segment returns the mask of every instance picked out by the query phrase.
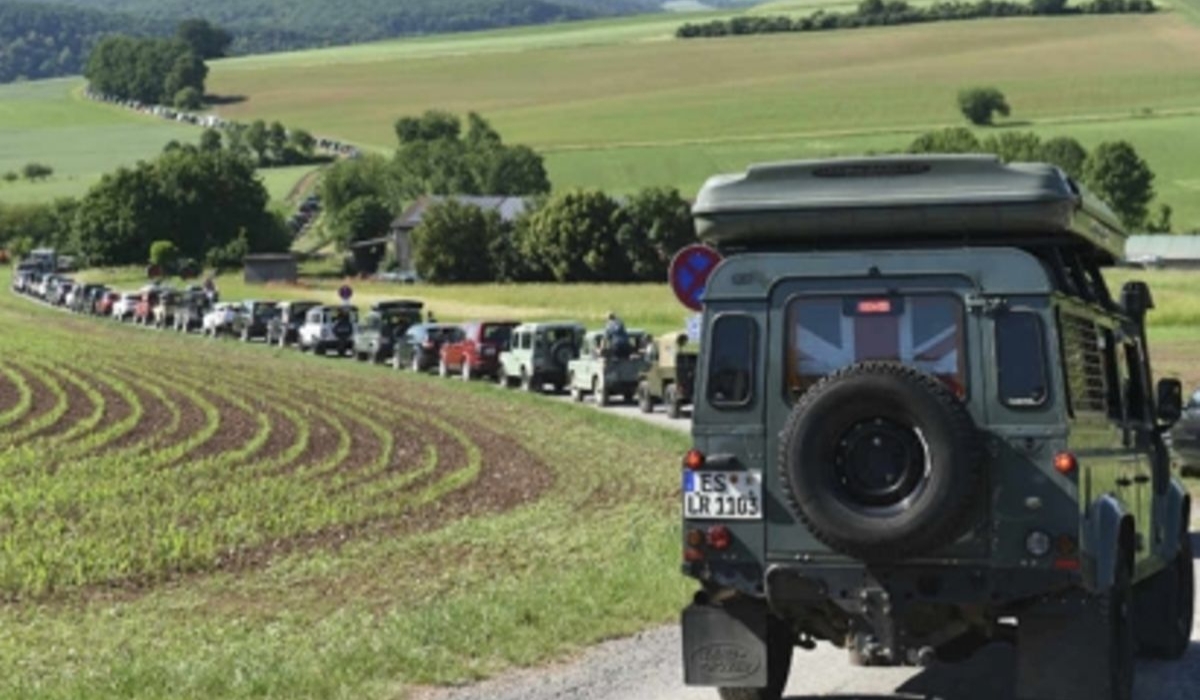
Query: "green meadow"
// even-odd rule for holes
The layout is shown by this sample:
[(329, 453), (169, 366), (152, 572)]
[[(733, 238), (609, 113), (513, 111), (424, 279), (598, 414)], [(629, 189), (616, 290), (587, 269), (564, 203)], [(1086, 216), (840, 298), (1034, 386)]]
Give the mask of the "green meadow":
[[(0, 173), (19, 172), (26, 163), (37, 162), (52, 166), (55, 174), (43, 181), (31, 182), (21, 179), (10, 183), (0, 179), (0, 203), (49, 201), (59, 197), (81, 195), (104, 174), (117, 168), (155, 157), (172, 140), (194, 144), (199, 138), (200, 128), (135, 113), (126, 109), (84, 99), (82, 79), (57, 79), (0, 86)], [(261, 177), (273, 200), (282, 204), (300, 180), (315, 169), (312, 165), (261, 170)]]
[(917, 132), (963, 122), (953, 98), (964, 85), (993, 84), (1004, 90), (1014, 108), (1013, 118), (995, 128), (1029, 128), (1043, 135), (1072, 134), (1089, 144), (1120, 137), (1136, 144), (1158, 174), (1158, 190), (1184, 228), (1200, 227), (1200, 208), (1190, 155), (1200, 144), (1200, 29), (1187, 20), (1196, 8), (1184, 5), (1158, 15), (989, 20), (828, 32), (682, 41), (671, 38), (672, 30), (687, 17), (658, 17), (406, 41), (217, 62), (209, 82), (214, 92), (248, 98), (220, 109), (228, 117), (281, 119), (381, 150), (391, 149), (393, 118), (431, 108), (482, 112), (512, 141), (530, 143), (545, 152), (556, 187), (597, 186), (624, 192), (648, 184), (667, 184), (694, 193), (707, 175), (764, 160), (902, 149)]
[(195, 128), (133, 113), (110, 105), (93, 102), (82, 97), (82, 81), (74, 78), (0, 85), (0, 174), (16, 170), (32, 160), (51, 166), (56, 172), (45, 181), (33, 183), (22, 180), (12, 183), (0, 181), (0, 202), (29, 201), (47, 201), (58, 197), (79, 195), (103, 174), (118, 167), (153, 157), (171, 140), (195, 140), (199, 134)]

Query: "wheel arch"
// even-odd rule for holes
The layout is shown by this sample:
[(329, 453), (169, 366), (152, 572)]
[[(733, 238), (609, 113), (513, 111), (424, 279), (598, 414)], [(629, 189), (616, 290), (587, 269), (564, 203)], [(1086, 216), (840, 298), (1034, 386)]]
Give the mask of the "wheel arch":
[(1182, 538), (1186, 537), (1189, 529), (1192, 503), (1190, 495), (1184, 486), (1176, 479), (1172, 479), (1167, 489), (1161, 548), (1159, 554), (1164, 561), (1168, 562), (1174, 557), (1182, 543)]
[(1131, 557), (1136, 550), (1136, 525), (1133, 516), (1124, 509), (1118, 500), (1110, 495), (1105, 495), (1095, 500), (1086, 513), (1083, 550), (1089, 557), (1091, 566), (1085, 566), (1084, 577), (1084, 586), (1095, 593), (1108, 590), (1116, 580), (1117, 567), (1130, 562), (1119, 562), (1119, 556)]

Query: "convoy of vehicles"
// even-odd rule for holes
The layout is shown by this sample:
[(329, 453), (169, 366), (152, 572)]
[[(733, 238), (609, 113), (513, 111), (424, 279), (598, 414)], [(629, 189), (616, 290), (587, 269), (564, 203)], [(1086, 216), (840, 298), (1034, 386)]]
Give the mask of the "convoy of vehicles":
[(1022, 700), (1129, 700), (1138, 656), (1178, 660), (1189, 647), (1194, 601), (1189, 495), (1173, 470), (1163, 438), (1180, 417), (1182, 398), (1178, 380), (1153, 381), (1144, 321), (1154, 304), (1145, 283), (1129, 282), (1114, 296), (1100, 271), (1121, 257), (1126, 236), (1111, 211), (1055, 167), (1035, 164), (1004, 165), (991, 156), (907, 156), (775, 164), (709, 180), (693, 206), (700, 238), (725, 256), (707, 280), (693, 421), (694, 448), (683, 459), (682, 565), (700, 588), (682, 616), (684, 676), (689, 685), (716, 686), (727, 700), (779, 700), (790, 674), (794, 651), (827, 642), (846, 649), (854, 664), (888, 666), (954, 662), (995, 640), (1015, 643), (1016, 696)]

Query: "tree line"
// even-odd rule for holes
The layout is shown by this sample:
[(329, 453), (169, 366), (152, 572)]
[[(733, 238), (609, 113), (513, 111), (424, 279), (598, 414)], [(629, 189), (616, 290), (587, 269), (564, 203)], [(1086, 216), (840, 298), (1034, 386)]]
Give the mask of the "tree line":
[(534, 199), (532, 205), (514, 221), (504, 222), (497, 213), (449, 198), (428, 208), (412, 236), (414, 265), (421, 278), (436, 283), (471, 282), (664, 282), (672, 255), (683, 246), (696, 240), (688, 203), (672, 188), (649, 188), (619, 199), (597, 190), (576, 190)]
[(820, 31), (996, 17), (1040, 16), (1084, 14), (1135, 14), (1157, 12), (1153, 0), (1090, 0), (1068, 6), (1066, 0), (1032, 0), (1026, 4), (1009, 0), (939, 1), (924, 7), (913, 7), (903, 0), (862, 0), (853, 12), (826, 12), (820, 9), (805, 17), (775, 16), (739, 16), (700, 23), (686, 23), (677, 28), (675, 37), (684, 39), (772, 33)]
[(1152, 211), (1151, 207), (1156, 195), (1153, 185), (1155, 176), (1149, 165), (1127, 141), (1102, 142), (1091, 152), (1072, 137), (1056, 137), (1044, 140), (1031, 132), (1007, 131), (980, 139), (966, 127), (953, 127), (926, 133), (917, 137), (908, 147), (908, 153), (992, 153), (1005, 162), (1044, 162), (1056, 165), (1073, 179), (1084, 184), (1095, 194), (1105, 201), (1128, 229), (1135, 232), (1170, 232), (1172, 212), (1170, 205), (1161, 202)]
[(151, 104), (172, 105), (181, 109), (198, 109), (202, 107), (208, 68), (204, 60), (223, 56), (233, 38), (228, 33), (201, 20), (180, 23), (175, 37), (169, 39), (111, 35), (100, 40), (92, 50), (84, 68), (84, 74), (93, 90), (116, 98), (134, 100)]

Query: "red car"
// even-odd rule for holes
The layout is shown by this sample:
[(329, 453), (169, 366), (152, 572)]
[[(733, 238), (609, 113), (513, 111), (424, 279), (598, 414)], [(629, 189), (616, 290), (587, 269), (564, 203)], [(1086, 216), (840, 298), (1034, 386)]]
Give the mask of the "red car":
[(111, 314), (114, 303), (121, 298), (121, 293), (114, 291), (109, 291), (102, 294), (95, 303), (94, 309), (94, 313), (98, 315), (107, 316)]
[(462, 324), (464, 335), (463, 340), (443, 345), (440, 351), (439, 374), (444, 377), (457, 372), (465, 381), (480, 376), (495, 378), (499, 368), (499, 354), (508, 347), (512, 330), (520, 323), (516, 321), (476, 321)]
[(157, 305), (160, 294), (158, 291), (150, 290), (146, 290), (141, 293), (140, 298), (134, 309), (133, 318), (134, 323), (145, 325), (149, 325), (153, 323), (153, 309)]

